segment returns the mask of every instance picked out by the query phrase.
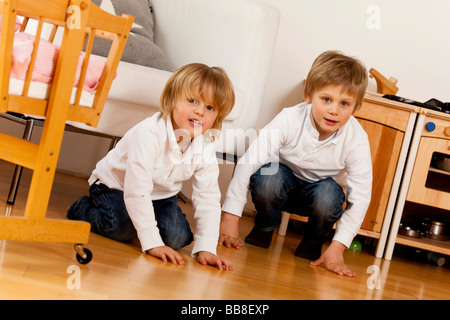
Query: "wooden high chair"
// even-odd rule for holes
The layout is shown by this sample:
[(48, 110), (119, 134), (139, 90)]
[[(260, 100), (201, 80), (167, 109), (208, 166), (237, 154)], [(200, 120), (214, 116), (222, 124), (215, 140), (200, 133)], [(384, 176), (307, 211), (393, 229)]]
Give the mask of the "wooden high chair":
[[(11, 240), (40, 241), (74, 243), (78, 261), (87, 264), (93, 256), (88, 249), (82, 247), (87, 243), (90, 230), (89, 222), (45, 219), (66, 120), (82, 122), (95, 127), (98, 122), (133, 22), (133, 17), (126, 15), (118, 17), (105, 12), (88, 0), (5, 0), (0, 2), (2, 16), (0, 46), (0, 113), (12, 112), (36, 116), (45, 117), (41, 139), (39, 144), (34, 143), (0, 132), (0, 159), (34, 170), (23, 217), (9, 216), (0, 216), (0, 239)], [(63, 30), (62, 40), (51, 85), (48, 86), (47, 95), (44, 99), (35, 98), (29, 95), (33, 69), (36, 63), (37, 51), (41, 39), (44, 26), (51, 26), (51, 32), (48, 41), (53, 42), (58, 28)], [(10, 94), (10, 79), (15, 31), (16, 17), (23, 18), (22, 29), (33, 19), (37, 23), (30, 63), (23, 84), (22, 94)], [(111, 46), (93, 98), (92, 106), (81, 106), (80, 101), (94, 39), (99, 37), (111, 40)], [(85, 55), (77, 87), (73, 88), (80, 54), (85, 46)]]

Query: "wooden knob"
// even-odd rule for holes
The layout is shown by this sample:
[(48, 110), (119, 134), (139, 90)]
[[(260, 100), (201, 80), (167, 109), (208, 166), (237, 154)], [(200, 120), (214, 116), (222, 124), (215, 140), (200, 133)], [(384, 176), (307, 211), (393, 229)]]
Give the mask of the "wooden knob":
[(448, 137), (450, 137), (450, 125), (448, 128), (447, 126), (444, 130), (444, 135)]
[(431, 122), (429, 122), (425, 124), (425, 127), (427, 131), (431, 132), (435, 130), (436, 128), (436, 127), (435, 123)]

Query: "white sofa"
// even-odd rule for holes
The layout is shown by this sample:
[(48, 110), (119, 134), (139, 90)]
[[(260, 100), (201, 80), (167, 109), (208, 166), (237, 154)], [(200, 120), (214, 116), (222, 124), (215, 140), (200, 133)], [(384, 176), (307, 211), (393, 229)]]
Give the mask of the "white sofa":
[[(220, 66), (226, 70), (235, 88), (236, 96), (236, 103), (233, 110), (223, 123), (223, 132), (217, 144), (217, 152), (241, 157), (254, 133), (263, 126), (256, 115), (261, 112), (261, 100), (279, 25), (279, 13), (277, 9), (257, 0), (151, 0), (153, 8), (154, 34), (154, 43), (164, 52), (174, 68), (193, 62), (200, 62), (212, 66)], [(98, 127), (94, 128), (83, 124), (71, 123), (74, 127), (115, 137), (122, 137), (126, 131), (143, 119), (158, 111), (159, 99), (164, 86), (171, 72), (126, 62), (120, 62), (117, 77), (114, 81)], [(107, 10), (112, 0), (103, 0), (101, 7)]]

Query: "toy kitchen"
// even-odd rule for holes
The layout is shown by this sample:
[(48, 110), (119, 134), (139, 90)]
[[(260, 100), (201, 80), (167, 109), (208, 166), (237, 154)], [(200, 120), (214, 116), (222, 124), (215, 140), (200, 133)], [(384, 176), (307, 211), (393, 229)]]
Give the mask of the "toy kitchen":
[(361, 228), (377, 231), (378, 245), (375, 256), (391, 260), (396, 244), (446, 256), (450, 255), (450, 103), (443, 103), (435, 98), (423, 103), (397, 96), (396, 79), (387, 79), (372, 68), (368, 74), (377, 81), (377, 94), (366, 93), (362, 108), (355, 115), (368, 134), (371, 146), (374, 180), (371, 205)]

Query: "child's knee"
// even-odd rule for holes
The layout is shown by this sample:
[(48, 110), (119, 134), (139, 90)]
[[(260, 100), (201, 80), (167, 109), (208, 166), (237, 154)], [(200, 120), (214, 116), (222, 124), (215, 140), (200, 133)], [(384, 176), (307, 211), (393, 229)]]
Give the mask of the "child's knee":
[(275, 174), (271, 175), (267, 175), (261, 174), (261, 171), (264, 167), (251, 176), (250, 181), (250, 188), (253, 196), (260, 198), (269, 200), (280, 195), (282, 187), (283, 180), (280, 176)]
[(66, 215), (67, 213), (67, 218), (73, 220), (86, 220), (86, 212), (93, 206), (92, 201), (89, 196), (82, 196), (71, 205), (68, 209)]
[(317, 214), (325, 217), (329, 216), (338, 219), (343, 211), (343, 205), (345, 201), (345, 194), (340, 185), (336, 183), (334, 179), (328, 178), (321, 181), (319, 185), (314, 189), (313, 211)]
[(189, 230), (188, 232), (187, 230), (183, 232), (176, 232), (162, 236), (162, 239), (165, 245), (170, 247), (175, 250), (181, 249), (182, 248), (192, 243), (193, 239), (193, 233)]
[(92, 217), (91, 226), (91, 230), (96, 233), (117, 241), (126, 242), (132, 241), (137, 235), (137, 233), (130, 219), (123, 219), (119, 216), (111, 214), (107, 215), (103, 213), (96, 214), (96, 215)]

